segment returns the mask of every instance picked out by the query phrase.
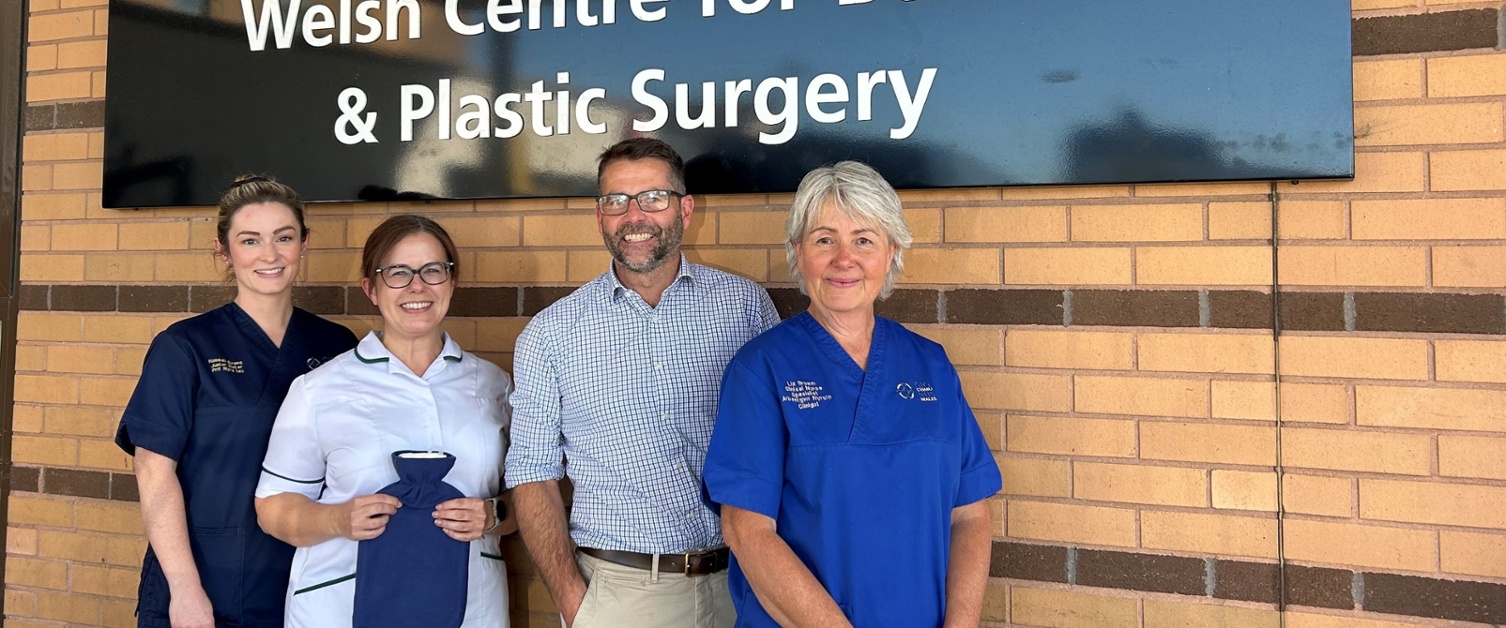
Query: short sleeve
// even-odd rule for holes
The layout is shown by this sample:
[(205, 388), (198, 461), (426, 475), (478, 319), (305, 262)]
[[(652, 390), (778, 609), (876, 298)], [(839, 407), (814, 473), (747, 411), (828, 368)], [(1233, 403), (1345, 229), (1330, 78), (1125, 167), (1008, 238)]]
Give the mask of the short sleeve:
[(978, 423), (962, 391), (960, 381), (954, 369), (949, 369), (956, 390), (955, 401), (960, 422), (961, 476), (953, 507), (961, 507), (997, 494), (1002, 488), (1002, 480), (999, 468)]
[(777, 519), (781, 501), (786, 453), (789, 437), (773, 382), (745, 366), (743, 358), (745, 354), (741, 354), (726, 367), (722, 383), (717, 419), (706, 458), (704, 480), (710, 501), (715, 504), (729, 505)]
[(540, 318), (536, 317), (526, 328), (517, 340), (514, 363), (514, 376), (516, 384), (508, 398), (511, 417), (508, 433), (510, 441), (506, 450), (504, 478), (508, 489), (530, 482), (557, 480), (564, 476), (562, 429), (561, 424), (561, 400), (557, 371), (548, 352), (548, 342)]
[(127, 454), (134, 455), (138, 446), (176, 461), (180, 460), (192, 430), (199, 383), (199, 374), (191, 353), (177, 337), (164, 333), (154, 338), (145, 356), (141, 375), (122, 416), (115, 441)]
[(275, 420), (255, 496), (261, 498), (283, 493), (297, 493), (316, 500), (324, 484), (326, 463), (317, 433), (317, 418), (307, 390), (307, 375), (294, 380)]

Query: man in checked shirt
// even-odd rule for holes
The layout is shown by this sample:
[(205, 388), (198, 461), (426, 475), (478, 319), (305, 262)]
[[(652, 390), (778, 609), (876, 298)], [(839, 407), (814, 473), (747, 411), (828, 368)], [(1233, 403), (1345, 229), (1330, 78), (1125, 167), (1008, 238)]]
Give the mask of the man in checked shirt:
[[(778, 314), (764, 289), (749, 280), (688, 262), (679, 251), (683, 232), (690, 224), (695, 201), (685, 191), (682, 159), (669, 145), (655, 139), (637, 138), (612, 145), (599, 159), (596, 218), (613, 262), (609, 271), (537, 314), (519, 337), (515, 353), (512, 440), (506, 459), (505, 481), (512, 492), (523, 538), (568, 628), (614, 628), (731, 627), (735, 620), (725, 577), (729, 558), (717, 516), (701, 499), (703, 462), (715, 419), (721, 376), (726, 365), (742, 344), (778, 322)], [(558, 482), (568, 474), (575, 494), (568, 523)]]

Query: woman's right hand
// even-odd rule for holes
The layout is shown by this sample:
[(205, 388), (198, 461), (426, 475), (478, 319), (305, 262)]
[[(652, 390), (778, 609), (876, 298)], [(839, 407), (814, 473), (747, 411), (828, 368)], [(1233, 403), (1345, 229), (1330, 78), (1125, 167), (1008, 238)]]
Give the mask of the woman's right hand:
[(401, 502), (393, 496), (382, 494), (373, 494), (354, 498), (339, 507), (336, 517), (336, 524), (339, 536), (357, 541), (372, 539), (382, 535), (389, 517), (401, 506)]
[(194, 586), (191, 591), (170, 591), (169, 617), (172, 628), (214, 628), (215, 624), (211, 602), (202, 587)]

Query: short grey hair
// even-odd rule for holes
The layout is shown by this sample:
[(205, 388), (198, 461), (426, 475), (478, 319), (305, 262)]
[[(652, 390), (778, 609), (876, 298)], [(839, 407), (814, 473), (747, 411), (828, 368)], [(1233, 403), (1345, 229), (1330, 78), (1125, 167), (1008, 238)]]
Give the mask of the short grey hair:
[(913, 237), (905, 219), (901, 202), (892, 186), (876, 171), (868, 165), (854, 161), (842, 161), (834, 165), (818, 168), (805, 175), (798, 188), (786, 224), (786, 249), (790, 275), (802, 294), (806, 292), (797, 262), (795, 244), (803, 241), (820, 209), (828, 202), (850, 219), (877, 226), (897, 248), (878, 299), (887, 298), (892, 292), (896, 281), (903, 271), (903, 252), (913, 244)]

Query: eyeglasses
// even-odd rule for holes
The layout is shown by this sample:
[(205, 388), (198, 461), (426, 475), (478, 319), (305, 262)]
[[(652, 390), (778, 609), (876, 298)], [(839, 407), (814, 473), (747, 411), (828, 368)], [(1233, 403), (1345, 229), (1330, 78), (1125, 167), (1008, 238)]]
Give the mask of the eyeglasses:
[(411, 285), (416, 275), (424, 283), (430, 285), (439, 285), (449, 281), (454, 262), (432, 262), (415, 269), (405, 265), (395, 265), (384, 268), (380, 268), (375, 271), (381, 277), (384, 284), (391, 289), (402, 289)]
[(669, 208), (671, 204), (671, 198), (675, 196), (683, 196), (685, 194), (669, 190), (654, 189), (640, 192), (635, 195), (623, 193), (608, 194), (597, 197), (596, 201), (597, 207), (603, 215), (621, 215), (628, 211), (630, 201), (636, 200), (642, 212), (658, 212)]

